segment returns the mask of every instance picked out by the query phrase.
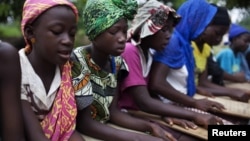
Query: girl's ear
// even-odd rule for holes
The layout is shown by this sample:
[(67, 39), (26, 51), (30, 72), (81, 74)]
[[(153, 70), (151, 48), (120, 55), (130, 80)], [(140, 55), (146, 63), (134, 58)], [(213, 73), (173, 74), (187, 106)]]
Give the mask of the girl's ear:
[(27, 41), (31, 42), (30, 41), (33, 37), (34, 39), (34, 31), (32, 26), (30, 25), (26, 25), (24, 29), (24, 36), (26, 37)]

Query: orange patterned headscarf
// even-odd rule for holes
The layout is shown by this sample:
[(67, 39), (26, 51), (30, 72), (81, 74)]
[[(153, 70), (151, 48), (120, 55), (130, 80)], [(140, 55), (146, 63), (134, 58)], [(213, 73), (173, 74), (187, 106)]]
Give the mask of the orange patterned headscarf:
[(30, 24), (35, 21), (36, 18), (50, 8), (55, 7), (53, 6), (64, 5), (69, 6), (73, 11), (75, 14), (77, 19), (75, 20), (78, 20), (78, 11), (74, 4), (67, 0), (26, 0), (23, 7), (22, 19), (21, 23), (21, 27), (22, 33), (24, 37), (26, 42), (26, 46), (25, 49), (26, 53), (29, 53), (31, 51), (31, 47), (26, 38), (24, 34), (24, 29), (27, 24)]

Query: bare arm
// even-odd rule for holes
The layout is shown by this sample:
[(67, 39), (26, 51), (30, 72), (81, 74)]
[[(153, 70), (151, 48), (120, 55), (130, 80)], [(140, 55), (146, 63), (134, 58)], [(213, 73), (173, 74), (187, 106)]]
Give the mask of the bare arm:
[(143, 120), (132, 117), (129, 115), (125, 113), (120, 111), (118, 108), (118, 101), (119, 93), (117, 92), (114, 97), (112, 103), (110, 107), (111, 118), (110, 120), (114, 123), (118, 125), (126, 128), (135, 130), (143, 132), (147, 132), (148, 131), (152, 132), (152, 129), (148, 121)]
[(226, 80), (234, 82), (247, 82), (247, 79), (245, 78), (245, 74), (243, 73), (242, 72), (235, 75), (228, 74), (228, 73), (224, 71), (223, 74), (223, 79)]
[(30, 102), (29, 104), (27, 101), (22, 100), (22, 104), (24, 119), (25, 129), (26, 135), (28, 139), (28, 140), (32, 141), (36, 140), (37, 141), (49, 141), (49, 140), (45, 135), (39, 121), (38, 120), (33, 111), (31, 108)]
[(195, 107), (194, 102), (195, 104), (195, 99), (192, 98), (186, 95), (181, 93), (170, 85), (166, 80), (168, 74), (170, 69), (169, 68), (169, 67), (163, 64), (158, 62), (154, 62), (151, 68), (149, 84), (149, 90), (156, 94), (160, 94), (160, 95), (178, 103), (181, 103), (188, 106)]
[(4, 43), (0, 43), (0, 55), (1, 72), (1, 90), (0, 94), (1, 94), (0, 98), (1, 104), (1, 115), (2, 121), (1, 125), (3, 130), (2, 133), (3, 140), (14, 141), (19, 141), (24, 140), (23, 123), (23, 121), (21, 109), (20, 90), (21, 82), (21, 72), (19, 60), (19, 56), (16, 49), (8, 44)]
[(112, 141), (136, 141), (146, 141), (144, 140), (151, 141), (164, 141), (159, 138), (153, 137), (148, 135), (140, 134), (132, 132), (122, 130), (113, 128), (113, 127), (107, 125), (99, 122), (91, 118), (91, 114), (90, 107), (88, 107), (78, 112), (77, 121), (77, 130), (83, 134), (99, 139), (103, 140)]
[(217, 96), (226, 96), (228, 92), (225, 88), (224, 90), (224, 87), (217, 85), (211, 82), (207, 79), (207, 70), (205, 70), (205, 71), (200, 74), (199, 73), (198, 80), (199, 78), (198, 84), (199, 86), (203, 86), (201, 87), (203, 88)]
[(195, 118), (196, 114), (196, 113), (189, 111), (177, 106), (175, 106), (171, 104), (166, 104), (161, 101), (158, 100), (151, 97), (150, 96), (150, 95), (146, 86), (134, 86), (126, 89), (127, 93), (132, 94), (137, 104), (141, 110), (146, 112), (158, 115), (164, 116), (168, 116), (186, 119), (188, 120), (192, 120)]
[(146, 119), (144, 119), (137, 117), (132, 116), (124, 112), (121, 112), (118, 108), (117, 101), (118, 103), (118, 93), (117, 93), (111, 104), (110, 108), (111, 114), (111, 122), (115, 123), (115, 124), (125, 128), (130, 129), (137, 131), (146, 132), (146, 131), (151, 133), (152, 135), (163, 139), (166, 140), (176, 141), (176, 139), (168, 132), (164, 129), (162, 128), (158, 125), (149, 121)]
[(212, 95), (219, 96), (228, 96), (234, 99), (246, 102), (250, 98), (248, 94), (242, 90), (237, 89), (229, 88), (214, 84), (215, 83), (210, 82), (207, 78), (207, 70), (204, 71), (204, 72), (199, 75), (199, 82), (198, 82), (200, 86), (201, 86), (208, 91), (212, 93), (214, 94)]
[[(176, 123), (174, 118), (173, 123), (181, 125), (182, 127), (187, 128), (191, 128), (195, 129), (197, 126), (191, 123), (192, 121), (193, 122), (198, 125), (200, 125), (206, 127), (206, 129), (209, 124), (214, 124), (218, 122), (220, 123), (222, 122), (218, 119), (210, 115), (206, 115), (191, 111), (185, 109), (181, 107), (170, 104), (166, 104), (161, 101), (151, 98), (147, 89), (145, 86), (135, 86), (127, 89), (127, 93), (132, 94), (137, 104), (141, 110), (149, 113), (159, 115), (165, 117), (172, 117), (180, 119), (177, 123)], [(190, 121), (190, 122), (184, 121), (186, 120)]]

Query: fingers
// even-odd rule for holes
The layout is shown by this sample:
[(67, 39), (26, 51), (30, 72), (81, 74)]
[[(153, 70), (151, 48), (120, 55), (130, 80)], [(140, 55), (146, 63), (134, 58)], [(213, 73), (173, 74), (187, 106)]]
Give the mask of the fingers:
[(207, 91), (206, 96), (213, 98), (215, 98), (215, 97), (212, 93), (208, 92)]
[(217, 117), (215, 117), (216, 119), (216, 125), (223, 125), (223, 122), (221, 118)]
[(171, 140), (169, 141), (177, 141), (177, 139), (173, 137), (173, 135), (168, 132), (165, 132), (165, 136), (169, 139)]
[(248, 102), (249, 98), (245, 96), (243, 96), (237, 99), (236, 100), (246, 103)]
[(177, 122), (179, 123), (174, 123), (182, 127), (187, 130), (189, 129), (189, 126), (184, 122)]
[(217, 102), (214, 102), (210, 103), (210, 108), (209, 109), (216, 112), (217, 110), (221, 111), (226, 109), (223, 104)]
[(223, 125), (223, 123), (222, 119), (216, 116), (214, 116), (212, 122), (213, 125)]
[(191, 122), (188, 122), (186, 123), (189, 128), (193, 129), (197, 129), (198, 127), (195, 123)]
[(187, 120), (181, 119), (175, 119), (173, 120), (174, 124), (175, 124), (180, 126), (187, 130), (190, 128), (192, 129), (196, 129), (198, 126), (192, 122)]
[(168, 124), (172, 126), (173, 124), (174, 123), (172, 118), (163, 117), (163, 120)]

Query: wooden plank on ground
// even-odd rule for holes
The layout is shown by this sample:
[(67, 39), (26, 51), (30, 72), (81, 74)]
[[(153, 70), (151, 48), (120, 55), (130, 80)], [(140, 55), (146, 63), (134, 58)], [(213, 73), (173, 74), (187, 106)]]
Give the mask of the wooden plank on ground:
[(250, 92), (250, 83), (225, 83), (225, 87), (234, 88), (242, 89)]
[(227, 99), (219, 97), (212, 98), (197, 94), (195, 94), (194, 98), (198, 99), (205, 98), (209, 99), (209, 100), (218, 102), (224, 105), (226, 109), (222, 111), (221, 112), (221, 113), (225, 113), (226, 114), (240, 117), (245, 118), (250, 118), (250, 105), (249, 103), (239, 102), (241, 101), (236, 101), (231, 99)]
[[(250, 92), (250, 83), (245, 82), (247, 83), (231, 83), (227, 82), (229, 83), (225, 83), (225, 87), (234, 88), (242, 89), (247, 91)], [(250, 100), (247, 102), (250, 103)]]

